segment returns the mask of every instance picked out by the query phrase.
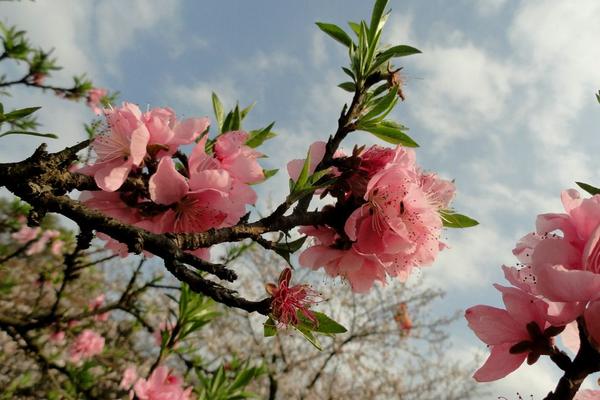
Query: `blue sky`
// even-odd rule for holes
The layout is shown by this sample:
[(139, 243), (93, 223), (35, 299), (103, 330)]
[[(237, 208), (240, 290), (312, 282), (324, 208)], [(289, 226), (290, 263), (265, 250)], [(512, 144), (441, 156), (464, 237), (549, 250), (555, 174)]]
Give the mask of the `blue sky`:
[[(433, 267), (423, 268), (422, 275), (430, 284), (442, 287), (449, 293), (439, 312), (448, 312), (480, 303), (499, 304), (499, 297), (490, 284), (503, 281), (499, 265), (515, 263), (511, 251), (517, 239), (533, 229), (537, 213), (562, 211), (558, 193), (578, 179), (599, 185), (598, 167), (593, 167), (599, 145), (600, 108), (593, 95), (600, 87), (599, 4), (596, 0), (558, 1), (459, 0), (455, 1), (391, 1), (392, 12), (384, 41), (393, 44), (409, 44), (422, 50), (424, 54), (401, 59), (405, 72), (407, 101), (396, 108), (393, 117), (411, 127), (411, 136), (423, 146), (416, 152), (420, 165), (457, 181), (458, 192), (454, 207), (480, 220), (479, 228), (445, 233), (449, 246)], [(2, 20), (28, 30), (34, 43), (55, 49), (55, 54), (65, 69), (56, 75), (56, 81), (68, 83), (71, 75), (86, 72), (98, 86), (121, 91), (121, 99), (152, 106), (171, 106), (182, 116), (211, 115), (210, 94), (214, 89), (228, 105), (258, 102), (245, 127), (257, 129), (275, 120), (279, 136), (264, 147), (266, 168), (283, 168), (287, 160), (304, 155), (308, 144), (332, 133), (347, 94), (335, 86), (346, 79), (339, 67), (347, 63), (342, 47), (317, 30), (314, 21), (334, 22), (344, 26), (346, 21), (367, 18), (372, 4), (364, 0), (316, 2), (246, 1), (167, 1), (155, 0), (86, 2), (43, 1), (0, 4)], [(7, 106), (42, 105), (41, 122), (62, 137), (50, 145), (53, 150), (85, 137), (81, 125), (93, 116), (83, 105), (69, 103), (44, 95), (16, 89)], [(557, 375), (552, 365), (543, 364), (522, 368), (509, 378), (489, 386), (493, 394), (514, 398), (516, 391), (542, 398), (555, 384)], [(39, 139), (5, 138), (0, 147), (0, 161), (19, 160), (33, 151)], [(466, 357), (484, 348), (461, 322), (454, 325), (455, 354)], [(259, 190), (276, 202), (285, 195), (287, 177), (282, 172)], [(378, 142), (365, 133), (356, 133), (346, 145)]]

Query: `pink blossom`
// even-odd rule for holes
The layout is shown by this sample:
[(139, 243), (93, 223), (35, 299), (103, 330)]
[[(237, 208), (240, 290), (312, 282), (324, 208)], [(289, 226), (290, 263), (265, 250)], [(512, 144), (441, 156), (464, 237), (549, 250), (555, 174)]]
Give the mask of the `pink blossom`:
[(194, 175), (189, 181), (177, 171), (171, 158), (166, 157), (160, 160), (156, 173), (150, 178), (149, 189), (151, 198), (156, 204), (173, 205), (170, 209), (163, 213), (159, 221), (160, 230), (164, 232), (201, 232), (212, 228), (221, 226), (227, 217), (227, 209), (223, 209), (226, 202), (227, 193), (231, 185), (231, 179), (225, 171), (219, 170), (208, 170)]
[(137, 105), (130, 103), (123, 103), (123, 106), (115, 109), (105, 110), (105, 115), (108, 123), (109, 131), (99, 135), (93, 140), (92, 147), (98, 158), (95, 164), (82, 168), (80, 172), (94, 176), (96, 183), (102, 190), (112, 192), (117, 190), (123, 183), (132, 169), (140, 166), (146, 155), (146, 147), (151, 137), (142, 119), (142, 114)]
[[(104, 305), (105, 299), (106, 298), (105, 294), (100, 294), (89, 303), (88, 306), (91, 311), (95, 311), (99, 309)], [(100, 314), (95, 315), (94, 319), (97, 321), (103, 322), (108, 320), (110, 314), (109, 312), (105, 312)]]
[(489, 346), (491, 351), (490, 355), (482, 367), (474, 374), (474, 378), (480, 382), (493, 381), (504, 377), (518, 368), (528, 356), (529, 351), (525, 351), (514, 354), (509, 351), (512, 347), (522, 342), (532, 340), (527, 328), (527, 324), (534, 323), (542, 332), (548, 325), (546, 321), (548, 305), (543, 301), (519, 289), (494, 285), (497, 289), (501, 291), (506, 310), (483, 305), (477, 305), (466, 310), (465, 315), (469, 326), (480, 339)]
[(57, 256), (61, 254), (62, 254), (62, 250), (64, 246), (64, 241), (60, 240), (61, 239), (57, 239), (52, 242), (51, 250), (52, 254), (56, 255)]
[(87, 106), (91, 108), (96, 115), (100, 115), (102, 112), (101, 104), (101, 100), (108, 94), (108, 90), (101, 88), (93, 88), (88, 91), (86, 100), (87, 102)]
[(28, 256), (40, 253), (45, 249), (49, 241), (57, 237), (61, 233), (55, 230), (47, 230), (42, 233), (41, 237), (30, 246), (29, 247), (26, 252)]
[(298, 325), (299, 321), (298, 316), (299, 311), (314, 324), (318, 323), (314, 314), (310, 311), (310, 307), (316, 303), (316, 299), (317, 293), (306, 284), (290, 286), (292, 271), (290, 268), (286, 268), (281, 273), (277, 284), (267, 284), (267, 291), (272, 297), (271, 308), (273, 317), (282, 325)]
[(102, 336), (89, 329), (84, 329), (77, 337), (71, 346), (69, 353), (70, 357), (69, 358), (71, 362), (76, 363), (82, 360), (87, 359), (99, 354), (103, 351), (105, 340)]
[(300, 233), (315, 237), (313, 245), (302, 252), (299, 258), (300, 265), (313, 269), (324, 268), (329, 276), (340, 276), (348, 280), (354, 292), (366, 292), (371, 289), (375, 281), (385, 282), (385, 270), (383, 265), (377, 257), (360, 253), (353, 247), (338, 246), (342, 238), (331, 228), (324, 226), (318, 228), (312, 227), (300, 227)]
[(374, 254), (385, 264), (387, 273), (405, 280), (413, 267), (431, 264), (442, 246), (439, 240), (442, 224), (437, 203), (430, 201), (430, 197), (419, 184), (415, 170), (405, 168), (397, 163), (375, 174), (368, 184), (365, 196), (367, 203), (354, 211), (345, 223), (345, 232), (350, 239), (356, 243), (352, 244), (359, 253)]
[(141, 400), (188, 400), (192, 398), (191, 387), (185, 390), (182, 388), (183, 380), (178, 376), (171, 374), (166, 366), (160, 366), (155, 369), (147, 380), (141, 378), (135, 383), (134, 390), (137, 397)]
[(263, 156), (261, 153), (245, 145), (246, 141), (248, 140), (249, 134), (243, 131), (234, 131), (225, 133), (217, 137), (214, 148), (215, 156), (219, 161), (221, 168), (226, 170), (236, 179), (245, 184), (257, 183), (264, 179), (263, 169), (258, 163), (257, 159)]
[(170, 337), (171, 333), (175, 327), (175, 325), (169, 321), (164, 321), (159, 324), (159, 328), (154, 330), (153, 335), (155, 342), (157, 346), (161, 346), (162, 344), (162, 340), (163, 332), (167, 332), (169, 337)]
[(50, 334), (49, 339), (48, 337), (49, 342), (56, 344), (61, 344), (64, 342), (65, 338), (65, 332), (61, 330), (55, 330)]
[(129, 366), (124, 370), (122, 379), (119, 385), (119, 387), (126, 390), (130, 388), (135, 382), (138, 378), (137, 371), (135, 366)]
[(532, 274), (536, 276), (536, 290), (542, 295), (552, 301), (567, 302), (585, 302), (600, 298), (600, 195), (582, 200), (577, 190), (567, 190), (562, 193), (562, 200), (567, 214), (543, 214), (537, 217), (537, 230), (535, 240), (529, 240), (529, 247), (525, 247), (525, 255), (529, 254)]
[[(326, 143), (322, 141), (316, 141), (310, 145), (309, 150), (310, 157), (309, 172), (310, 174), (314, 173), (317, 166), (321, 161), (325, 155), (326, 147)], [(306, 159), (295, 159), (287, 163), (287, 168), (290, 178), (294, 181), (296, 181), (300, 175), (302, 169)]]
[(148, 146), (149, 150), (153, 148), (154, 156), (160, 158), (165, 155), (172, 155), (180, 145), (185, 145), (193, 143), (209, 126), (210, 122), (207, 117), (186, 119), (182, 121), (177, 121), (174, 110), (168, 108), (155, 108), (150, 110), (142, 115), (142, 119), (148, 130), (150, 135)]
[(586, 389), (584, 390), (579, 390), (576, 394), (573, 400), (600, 400), (600, 390), (594, 390)]
[(11, 237), (19, 243), (24, 244), (29, 242), (35, 239), (41, 231), (41, 227), (30, 227), (24, 224), (19, 231), (12, 233)]

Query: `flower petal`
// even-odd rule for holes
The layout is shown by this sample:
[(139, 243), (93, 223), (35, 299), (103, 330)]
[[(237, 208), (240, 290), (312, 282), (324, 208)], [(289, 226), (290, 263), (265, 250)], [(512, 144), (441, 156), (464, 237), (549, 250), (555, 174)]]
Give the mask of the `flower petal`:
[(155, 174), (149, 179), (149, 189), (151, 200), (158, 204), (169, 205), (177, 202), (185, 196), (189, 190), (188, 184), (183, 176), (176, 170), (173, 162), (170, 157), (163, 157), (159, 163)]

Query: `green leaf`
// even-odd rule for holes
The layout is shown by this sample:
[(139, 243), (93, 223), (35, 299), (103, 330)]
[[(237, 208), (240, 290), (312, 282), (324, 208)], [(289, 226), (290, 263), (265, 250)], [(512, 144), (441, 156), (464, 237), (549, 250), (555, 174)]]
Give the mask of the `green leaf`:
[(31, 107), (20, 109), (14, 110), (6, 114), (4, 114), (3, 119), (6, 121), (11, 121), (25, 117), (35, 112), (41, 108), (41, 107), (37, 106), (39, 107)]
[(265, 177), (264, 180), (266, 180), (270, 178), (276, 174), (279, 170), (280, 169), (272, 169), (268, 170), (263, 170), (263, 173)]
[(236, 131), (240, 129), (241, 129), (241, 123), (242, 119), (240, 110), (238, 104), (236, 104), (231, 121), (230, 131)]
[(318, 322), (318, 324), (313, 330), (318, 333), (335, 334), (348, 332), (346, 328), (337, 322), (326, 315), (320, 312), (312, 311)]
[(22, 135), (26, 135), (42, 137), (57, 139), (59, 137), (55, 134), (51, 133), (43, 133), (27, 131), (11, 130), (0, 134), (0, 138), (9, 135), (16, 135), (14, 134)]
[(369, 132), (381, 139), (392, 144), (399, 144), (406, 147), (420, 147), (417, 143), (405, 133), (406, 127), (393, 122), (385, 120), (375, 125), (359, 125), (359, 129)]
[(301, 248), (307, 238), (308, 237), (304, 236), (296, 240), (289, 242), (282, 242), (275, 244), (272, 248), (272, 250), (283, 258), (291, 265), (290, 254), (295, 252)]
[(349, 82), (343, 82), (337, 86), (344, 90), (350, 92), (355, 92), (356, 88), (355, 84), (353, 82), (347, 81)]
[(320, 343), (318, 340), (308, 328), (301, 326), (293, 327), (302, 334), (306, 340), (310, 342), (314, 347), (320, 351), (322, 351), (322, 348)]
[(264, 324), (264, 330), (263, 328), (264, 337), (271, 337), (276, 335), (277, 333), (277, 329), (275, 321), (274, 321), (270, 316)]
[(219, 98), (215, 92), (212, 92), (212, 103), (219, 130), (221, 130), (223, 126), (224, 116), (223, 106)]
[(461, 214), (455, 213), (449, 210), (441, 210), (440, 213), (444, 227), (453, 228), (466, 228), (475, 226), (479, 224), (479, 222), (467, 216)]
[(402, 57), (421, 53), (421, 51), (413, 47), (406, 45), (397, 45), (385, 50), (376, 57), (387, 58), (385, 59), (393, 58)]
[(394, 46), (376, 55), (371, 71), (372, 72), (377, 68), (392, 58), (398, 57), (402, 57), (421, 53), (421, 51), (413, 47), (405, 45), (397, 45), (399, 46)]
[(0, 120), (3, 119), (4, 111), (4, 107), (2, 103), (0, 103)]
[(347, 33), (338, 26), (334, 24), (318, 22), (315, 24), (324, 32), (337, 41), (343, 44), (348, 47), (352, 44), (352, 40), (347, 34)]
[(311, 159), (310, 148), (305, 159), (302, 169), (294, 187), (294, 191), (304, 188), (304, 187), (308, 181)]
[(600, 103), (600, 90), (596, 95), (596, 100), (597, 98), (598, 103)]
[(275, 122), (273, 122), (266, 127), (260, 130), (255, 130), (250, 132), (249, 137), (245, 144), (250, 147), (255, 148), (263, 144), (267, 140), (276, 136), (277, 133), (271, 132), (272, 127), (274, 126)]
[(241, 120), (245, 119), (245, 118), (248, 114), (254, 107), (256, 103), (255, 101), (248, 106), (242, 110), (241, 111)]
[(595, 187), (591, 185), (581, 182), (576, 182), (576, 183), (580, 188), (584, 190), (588, 193), (592, 195), (600, 194), (600, 188)]
[(358, 36), (360, 33), (360, 24), (357, 23), (352, 21), (349, 21), (348, 24), (354, 33)]
[(342, 69), (351, 79), (355, 80), (355, 76), (353, 72), (349, 69), (345, 67), (342, 67)]
[(388, 0), (377, 0), (374, 5), (372, 13), (371, 18), (369, 29), (369, 38), (371, 39), (371, 43), (373, 43), (372, 40), (375, 35), (379, 30), (379, 25), (381, 21), (386, 5), (387, 7)]
[(388, 114), (398, 101), (397, 91), (395, 86), (393, 86), (386, 95), (372, 101), (376, 103), (361, 119), (366, 124), (370, 125), (372, 120), (373, 120), (379, 116), (378, 121), (375, 121), (376, 123), (383, 119)]

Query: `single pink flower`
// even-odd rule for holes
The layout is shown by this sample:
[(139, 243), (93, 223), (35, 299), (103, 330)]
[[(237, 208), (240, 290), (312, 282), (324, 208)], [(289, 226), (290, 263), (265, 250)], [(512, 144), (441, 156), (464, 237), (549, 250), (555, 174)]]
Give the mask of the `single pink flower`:
[(92, 110), (96, 115), (100, 115), (102, 112), (102, 106), (101, 101), (108, 93), (107, 89), (99, 88), (93, 88), (88, 91), (86, 100), (87, 104)]
[(290, 282), (292, 277), (292, 272), (291, 268), (286, 268), (281, 272), (277, 285), (271, 283), (266, 286), (268, 292), (272, 297), (271, 308), (273, 317), (282, 325), (286, 326), (290, 325), (295, 326), (299, 324), (298, 311), (314, 324), (318, 323), (314, 314), (310, 309), (316, 302), (317, 292), (305, 284), (290, 286)]
[(122, 107), (106, 110), (105, 114), (109, 128), (108, 132), (98, 135), (94, 140), (91, 146), (98, 158), (94, 164), (81, 168), (79, 172), (94, 176), (97, 185), (104, 191), (113, 192), (120, 188), (132, 169), (141, 166), (146, 155), (146, 149), (150, 136), (147, 128), (141, 119), (142, 115), (137, 105), (130, 103), (124, 103)]
[(69, 353), (70, 362), (77, 363), (82, 360), (87, 359), (99, 354), (103, 351), (105, 340), (102, 336), (89, 329), (84, 329), (77, 337), (71, 346)]
[(171, 374), (166, 366), (160, 366), (155, 369), (147, 380), (141, 378), (135, 383), (134, 387), (135, 395), (141, 400), (188, 400), (192, 398), (191, 387), (185, 390), (182, 388), (183, 380), (178, 376)]
[(477, 305), (466, 310), (465, 316), (470, 327), (479, 338), (490, 347), (490, 355), (482, 367), (473, 375), (478, 382), (486, 382), (496, 380), (504, 377), (518, 368), (528, 356), (530, 352), (526, 350), (515, 354), (510, 351), (513, 346), (523, 342), (532, 340), (526, 325), (533, 323), (543, 332), (547, 325), (546, 320), (548, 305), (543, 301), (519, 289), (494, 285), (501, 292), (506, 309), (501, 309), (483, 305)]
[(391, 166), (376, 174), (369, 182), (365, 196), (367, 203), (354, 211), (345, 223), (345, 231), (350, 240), (355, 241), (353, 245), (359, 253), (376, 255), (386, 266), (386, 273), (396, 276), (405, 281), (413, 267), (432, 264), (442, 246), (439, 240), (442, 224), (437, 205), (431, 202), (428, 196), (415, 180), (417, 179), (414, 172), (399, 166)]
[(124, 370), (122, 379), (119, 385), (119, 387), (125, 390), (127, 390), (131, 388), (131, 387), (135, 382), (138, 378), (137, 371), (135, 366), (129, 366)]
[[(222, 226), (227, 217), (227, 211), (238, 211), (228, 208), (227, 193), (231, 188), (231, 179), (227, 172), (222, 170), (206, 170), (194, 174), (189, 181), (177, 171), (171, 158), (165, 157), (160, 160), (156, 173), (149, 180), (150, 197), (155, 203), (172, 206), (169, 210), (165, 211), (159, 221), (161, 232), (201, 232), (213, 228)], [(241, 217), (238, 212), (237, 218)]]

